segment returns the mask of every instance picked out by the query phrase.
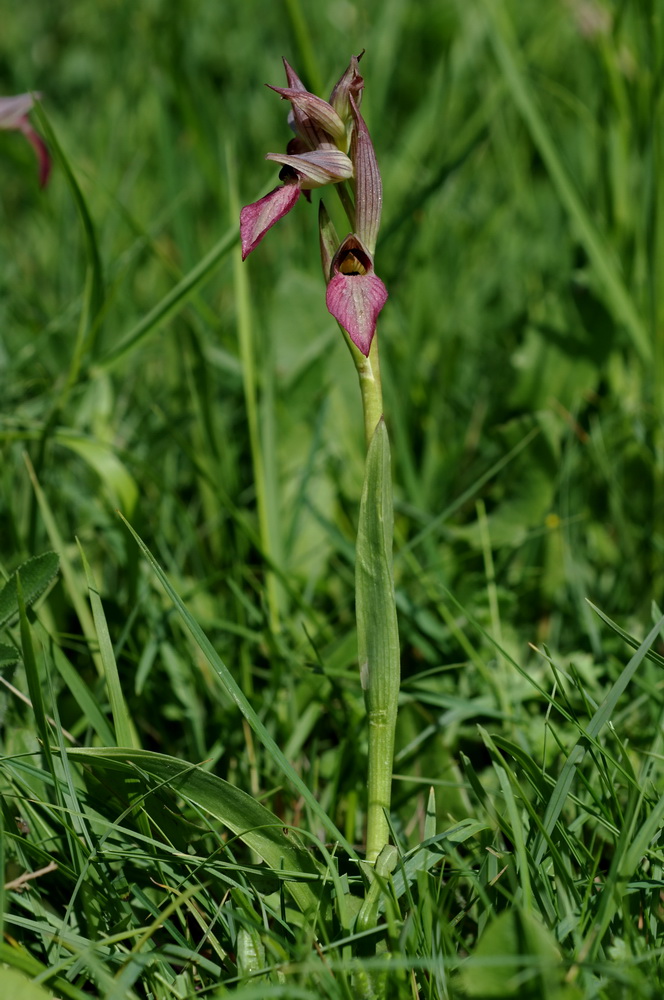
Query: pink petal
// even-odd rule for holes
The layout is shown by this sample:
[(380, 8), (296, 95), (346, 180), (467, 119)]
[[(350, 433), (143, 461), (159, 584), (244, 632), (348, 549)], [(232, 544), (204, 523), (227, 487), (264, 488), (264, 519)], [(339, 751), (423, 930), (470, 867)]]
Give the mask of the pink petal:
[(289, 64), (286, 59), (282, 57), (289, 87), (294, 90), (302, 91), (306, 91), (306, 88), (297, 74)]
[(10, 97), (4, 97), (0, 98), (0, 129), (20, 129), (22, 120), (32, 108), (34, 104), (33, 94), (27, 93)]
[(296, 171), (301, 180), (301, 186), (303, 190), (319, 187), (345, 180), (353, 176), (353, 164), (346, 154), (336, 149), (320, 149), (299, 154), (267, 154), (266, 159), (279, 163)]
[(21, 130), (34, 149), (38, 159), (39, 165), (39, 179), (41, 187), (45, 187), (48, 181), (51, 170), (52, 163), (50, 155), (46, 144), (42, 138), (31, 125), (28, 119), (24, 118), (20, 126)]
[(375, 331), (377, 318), (387, 299), (388, 293), (382, 281), (374, 274), (350, 274), (338, 273), (332, 278), (327, 287), (326, 302), (328, 310), (347, 332), (351, 340), (364, 355), (368, 356)]
[(357, 56), (353, 56), (348, 67), (333, 89), (329, 102), (339, 115), (341, 119), (345, 121), (351, 113), (349, 102), (350, 94), (354, 97), (357, 107), (360, 105), (364, 81), (359, 72), (358, 63), (364, 52)]
[(242, 259), (245, 260), (249, 253), (253, 251), (271, 227), (293, 208), (300, 195), (301, 191), (299, 184), (289, 183), (277, 187), (261, 199), (243, 208), (240, 217), (240, 225), (242, 252)]
[(322, 139), (331, 137), (338, 142), (345, 141), (346, 134), (345, 125), (335, 110), (329, 103), (307, 91), (294, 88), (281, 88), (267, 85), (284, 99), (290, 100), (295, 112), (299, 131), (314, 131), (317, 135), (322, 131)]
[(382, 205), (382, 183), (371, 138), (366, 125), (351, 94), (349, 100), (355, 124), (351, 151), (351, 155), (355, 168), (355, 232), (373, 255), (375, 251), (376, 242), (381, 219)]

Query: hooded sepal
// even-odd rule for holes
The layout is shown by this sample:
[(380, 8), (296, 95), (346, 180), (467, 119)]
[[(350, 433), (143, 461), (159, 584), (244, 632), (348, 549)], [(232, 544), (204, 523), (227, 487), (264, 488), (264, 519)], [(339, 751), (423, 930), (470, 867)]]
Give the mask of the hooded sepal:
[(351, 118), (352, 112), (349, 99), (352, 94), (358, 108), (359, 107), (365, 82), (359, 72), (358, 64), (364, 53), (364, 49), (357, 57), (353, 56), (348, 67), (334, 88), (330, 97), (330, 104), (338, 114), (342, 121), (346, 122)]
[(292, 209), (300, 196), (301, 190), (298, 181), (291, 181), (275, 188), (260, 200), (243, 208), (240, 215), (240, 228), (243, 261), (257, 246), (271, 227)]
[(307, 91), (303, 91), (298, 88), (281, 88), (267, 85), (284, 99), (291, 101), (293, 109), (293, 115), (296, 131), (310, 146), (320, 148), (321, 144), (333, 142), (344, 144), (346, 135), (345, 125), (334, 108), (329, 103)]
[(331, 279), (327, 287), (326, 302), (328, 310), (346, 331), (352, 341), (364, 356), (368, 356), (376, 327), (377, 318), (387, 299), (388, 294), (384, 284), (375, 274), (371, 255), (357, 235), (351, 233), (343, 242), (334, 256), (331, 267)]
[(382, 182), (371, 138), (367, 127), (351, 94), (349, 100), (355, 124), (351, 149), (351, 158), (354, 165), (355, 183), (355, 231), (363, 243), (368, 247), (371, 254), (375, 252), (376, 242), (382, 214)]

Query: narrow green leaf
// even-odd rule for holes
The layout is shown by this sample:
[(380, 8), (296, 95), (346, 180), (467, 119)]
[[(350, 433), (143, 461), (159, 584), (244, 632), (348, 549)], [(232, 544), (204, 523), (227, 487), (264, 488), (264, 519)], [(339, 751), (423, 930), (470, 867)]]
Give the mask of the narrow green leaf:
[(38, 667), (33, 646), (30, 625), (27, 618), (20, 575), (16, 579), (16, 593), (18, 605), (22, 655), (31, 703), (35, 718), (35, 723), (51, 773), (55, 777), (52, 760), (51, 749), (51, 734), (47, 719)]
[(406, 856), (403, 863), (393, 876), (393, 890), (395, 898), (399, 899), (406, 891), (406, 886), (411, 884), (419, 871), (428, 871), (453, 849), (453, 845), (462, 843), (481, 832), (492, 828), (488, 823), (472, 819), (466, 819), (444, 832), (424, 841), (410, 852)]
[[(47, 996), (67, 997), (71, 1000), (89, 1000), (90, 994), (82, 991), (63, 977), (57, 976), (48, 968), (27, 952), (22, 946), (11, 945), (0, 940), (0, 962), (5, 964), (13, 970), (19, 970), (29, 976), (38, 977), (42, 982), (50, 984)], [(13, 992), (6, 993), (3, 989), (0, 996), (16, 996)], [(0, 977), (0, 988), (4, 982)], [(3, 968), (2, 974), (8, 970)], [(46, 933), (51, 928), (45, 928)]]
[(22, 973), (12, 968), (0, 968), (0, 995), (13, 1000), (50, 1000), (52, 993), (36, 982), (28, 978)]
[(229, 229), (224, 235), (199, 262), (154, 308), (137, 323), (112, 351), (102, 358), (98, 365), (105, 370), (111, 369), (144, 339), (150, 334), (155, 332), (185, 306), (190, 297), (209, 280), (226, 255), (239, 240), (239, 226)]
[[(587, 738), (594, 741), (612, 715), (619, 699), (624, 692), (654, 641), (660, 633), (664, 620), (664, 615), (650, 631), (611, 688), (590, 721), (584, 732), (574, 744), (562, 769), (548, 803), (543, 823), (544, 830), (550, 834), (558, 820), (570, 790), (577, 768), (584, 758), (586, 750), (582, 741)], [(546, 841), (541, 833), (533, 850), (535, 867), (540, 865), (545, 853)]]
[(91, 614), (83, 595), (83, 589), (80, 585), (78, 577), (67, 555), (67, 549), (60, 534), (57, 523), (47, 498), (41, 487), (29, 457), (24, 453), (24, 458), (50, 542), (59, 555), (64, 580), (84, 635), (91, 648), (91, 655), (99, 674), (103, 676), (103, 667), (99, 655), (94, 648), (95, 642), (95, 630)]
[(140, 744), (123, 694), (111, 639), (100, 596), (91, 570), (82, 548), (79, 542), (79, 550), (86, 575), (90, 601), (100, 654), (107, 686), (113, 719), (117, 744), (139, 748)]
[(566, 170), (558, 151), (557, 145), (544, 116), (539, 109), (527, 81), (513, 28), (503, 0), (482, 0), (491, 25), (489, 38), (513, 99), (531, 134), (532, 139), (544, 162), (561, 202), (573, 223), (603, 288), (606, 298), (625, 327), (642, 361), (648, 362), (652, 355), (652, 348), (643, 323), (625, 284), (619, 267), (608, 248), (606, 241), (598, 230)]
[(39, 634), (42, 642), (49, 645), (52, 658), (54, 665), (85, 717), (87, 722), (97, 735), (102, 745), (113, 745), (116, 741), (111, 727), (100, 709), (97, 699), (86, 683), (81, 675), (63, 652), (43, 629)]
[(430, 788), (427, 805), (424, 828), (424, 840), (432, 839), (436, 834), (436, 799), (434, 786)]
[[(635, 649), (639, 648), (639, 641), (615, 622), (590, 600), (586, 598), (586, 602), (599, 617), (618, 635), (631, 647)], [(646, 655), (648, 659), (664, 667), (664, 657), (655, 650), (649, 649)]]
[(81, 220), (85, 241), (85, 246), (89, 272), (89, 280), (86, 287), (86, 301), (84, 310), (90, 323), (94, 321), (101, 308), (104, 294), (104, 285), (101, 262), (94, 225), (84, 197), (71, 165), (61, 146), (54, 129), (40, 102), (36, 102), (34, 110), (48, 142), (56, 157), (58, 162), (64, 173)]
[(131, 748), (99, 748), (71, 749), (67, 751), (68, 759), (96, 768), (114, 770), (135, 776), (136, 771), (143, 772), (165, 783), (173, 790), (213, 816), (236, 834), (276, 872), (292, 872), (295, 880), (299, 875), (303, 880), (287, 883), (292, 896), (303, 912), (310, 912), (320, 905), (320, 894), (304, 880), (318, 880), (321, 876), (311, 856), (303, 847), (295, 834), (284, 830), (282, 822), (249, 794), (197, 766), (172, 757)]
[(53, 552), (49, 552), (30, 559), (21, 565), (9, 579), (0, 592), (0, 629), (6, 628), (18, 614), (17, 585), (17, 575), (20, 575), (23, 598), (26, 608), (32, 605), (46, 589), (57, 574), (59, 566), (59, 556)]
[(105, 442), (72, 432), (66, 432), (61, 430), (56, 432), (55, 438), (57, 442), (78, 455), (93, 469), (109, 492), (111, 501), (114, 506), (120, 506), (127, 515), (131, 517), (138, 495), (138, 488), (134, 479), (111, 445)]

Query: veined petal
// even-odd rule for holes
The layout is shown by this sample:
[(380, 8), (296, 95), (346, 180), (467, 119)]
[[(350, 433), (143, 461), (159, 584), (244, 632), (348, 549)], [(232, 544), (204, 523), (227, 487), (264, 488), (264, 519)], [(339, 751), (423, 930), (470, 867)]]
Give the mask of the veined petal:
[(249, 253), (253, 251), (271, 227), (293, 208), (301, 193), (300, 185), (296, 183), (288, 183), (279, 186), (258, 201), (243, 208), (240, 217), (240, 227), (242, 251), (242, 260), (245, 260)]
[(358, 107), (359, 107), (365, 82), (359, 72), (358, 65), (364, 51), (357, 57), (353, 56), (348, 67), (333, 89), (329, 102), (344, 122), (348, 120), (351, 115), (351, 109), (349, 101), (351, 93)]
[(351, 152), (355, 173), (355, 232), (373, 255), (381, 220), (382, 204), (382, 183), (372, 142), (367, 127), (351, 94), (349, 100), (355, 124)]
[(374, 273), (372, 256), (354, 233), (346, 238), (337, 251), (332, 262), (332, 277), (327, 287), (326, 302), (328, 310), (347, 332), (351, 340), (364, 355), (368, 356), (375, 331), (377, 318), (387, 299), (388, 294), (384, 284)]
[(306, 91), (306, 88), (297, 74), (290, 65), (286, 59), (282, 57), (287, 79), (288, 85), (290, 89), (300, 91)]
[(267, 86), (281, 96), (283, 100), (290, 101), (293, 108), (293, 124), (298, 135), (302, 136), (311, 148), (315, 149), (340, 143), (345, 146), (346, 140), (346, 127), (332, 106), (307, 90), (294, 90), (288, 87), (274, 87), (268, 82)]
[(347, 155), (336, 149), (325, 149), (290, 155), (268, 153), (266, 159), (279, 163), (294, 170), (300, 179), (300, 185), (303, 191), (348, 179), (353, 176), (353, 164)]
[[(307, 149), (314, 149), (328, 146), (333, 147), (333, 143), (329, 140), (329, 136), (315, 125), (297, 106), (292, 105), (288, 117), (288, 124), (304, 143)], [(284, 57), (283, 61), (289, 89), (296, 92), (309, 93), (297, 74)]]

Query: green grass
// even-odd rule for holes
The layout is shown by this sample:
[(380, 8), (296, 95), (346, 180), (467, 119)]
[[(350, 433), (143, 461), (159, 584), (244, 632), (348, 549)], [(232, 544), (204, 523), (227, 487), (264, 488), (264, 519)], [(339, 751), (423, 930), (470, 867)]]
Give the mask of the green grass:
[[(4, 21), (0, 39), (0, 94), (40, 89), (44, 113), (33, 117), (57, 154), (51, 184), (40, 192), (31, 150), (19, 134), (0, 132), (0, 572), (1, 805), (0, 992), (20, 998), (330, 998), (657, 1000), (664, 993), (663, 874), (664, 336), (664, 17), (658, 0), (384, 2), (235, 4), (198, 0), (51, 4), (25, 0)], [(282, 55), (323, 95), (363, 47), (364, 104), (384, 181), (384, 211), (375, 264), (391, 295), (378, 327), (395, 485), (395, 568), (403, 669), (390, 824), (397, 851), (373, 881), (363, 868), (367, 740), (353, 604), (354, 550), (364, 467), (364, 427), (353, 365), (326, 304), (317, 253), (316, 205), (299, 204), (240, 268), (237, 210), (273, 186), (277, 172), (262, 158), (288, 138), (284, 106), (263, 84), (282, 85)]]

